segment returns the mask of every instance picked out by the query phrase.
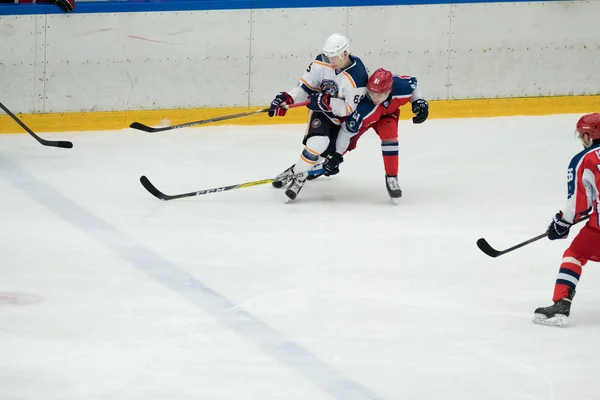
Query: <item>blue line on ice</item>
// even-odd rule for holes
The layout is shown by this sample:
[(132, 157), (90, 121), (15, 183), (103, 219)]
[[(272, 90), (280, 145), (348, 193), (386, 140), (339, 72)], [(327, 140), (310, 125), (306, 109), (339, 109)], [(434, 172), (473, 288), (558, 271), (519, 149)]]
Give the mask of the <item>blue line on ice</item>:
[(74, 201), (68, 198), (24, 170), (3, 155), (2, 160), (3, 167), (0, 171), (4, 179), (23, 192), (33, 200), (45, 206), (53, 213), (103, 246), (112, 250), (123, 259), (142, 271), (151, 279), (162, 284), (182, 296), (197, 308), (206, 312), (227, 327), (253, 343), (281, 363), (289, 367), (337, 400), (380, 400), (381, 398), (359, 383), (351, 379), (298, 344), (288, 339), (285, 335), (239, 307), (192, 276), (183, 271), (172, 262), (163, 258), (151, 249), (136, 241)]

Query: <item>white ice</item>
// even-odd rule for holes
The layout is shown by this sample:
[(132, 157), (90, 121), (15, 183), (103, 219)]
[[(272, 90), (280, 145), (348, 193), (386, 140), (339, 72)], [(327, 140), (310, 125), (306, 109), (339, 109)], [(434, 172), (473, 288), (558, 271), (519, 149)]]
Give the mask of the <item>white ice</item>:
[(585, 267), (567, 328), (537, 326), (530, 321), (536, 307), (549, 305), (562, 253), (570, 241), (541, 241), (492, 260), (474, 246), (481, 236), (501, 250), (544, 232), (552, 215), (565, 204), (567, 162), (582, 148), (572, 134), (578, 115), (562, 116), (435, 120), (417, 126), (402, 120), (400, 130), (400, 181), (404, 194), (397, 207), (387, 199), (379, 140), (371, 131), (347, 157), (338, 176), (309, 182), (294, 203), (284, 204), (284, 193), (266, 185), (165, 202), (153, 198), (138, 182), (144, 174), (164, 192), (172, 194), (273, 177), (298, 159), (304, 126), (209, 127), (154, 134), (132, 131), (40, 134), (48, 139), (73, 140), (73, 150), (43, 147), (27, 135), (0, 135), (0, 400), (180, 400), (458, 399), (463, 400), (600, 399), (600, 267), (592, 263)]

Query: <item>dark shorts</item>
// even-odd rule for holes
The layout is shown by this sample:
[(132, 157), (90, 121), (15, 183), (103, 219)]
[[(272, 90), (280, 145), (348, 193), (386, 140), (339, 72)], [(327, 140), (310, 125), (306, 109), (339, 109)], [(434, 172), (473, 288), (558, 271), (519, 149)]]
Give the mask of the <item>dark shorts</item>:
[(327, 116), (320, 112), (312, 112), (309, 117), (308, 127), (302, 143), (306, 145), (308, 138), (315, 136), (327, 136), (330, 140), (328, 148), (321, 156), (325, 156), (334, 152), (338, 133), (342, 126), (333, 123)]

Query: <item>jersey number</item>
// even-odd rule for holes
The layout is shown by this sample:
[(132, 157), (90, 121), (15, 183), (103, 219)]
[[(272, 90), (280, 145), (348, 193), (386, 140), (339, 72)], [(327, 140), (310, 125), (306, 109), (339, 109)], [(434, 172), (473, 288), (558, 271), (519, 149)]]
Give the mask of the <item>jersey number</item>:
[(354, 103), (357, 104), (366, 96), (362, 95), (355, 95), (354, 99)]

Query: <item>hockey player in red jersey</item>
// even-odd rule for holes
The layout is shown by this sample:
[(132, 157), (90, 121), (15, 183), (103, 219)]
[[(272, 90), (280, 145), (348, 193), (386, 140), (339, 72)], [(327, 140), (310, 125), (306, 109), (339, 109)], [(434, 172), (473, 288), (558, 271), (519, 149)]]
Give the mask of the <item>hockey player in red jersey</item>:
[(386, 187), (389, 195), (395, 205), (397, 199), (403, 195), (398, 180), (398, 120), (400, 113), (400, 107), (411, 101), (413, 114), (413, 123), (420, 124), (428, 118), (429, 107), (427, 101), (423, 99), (419, 91), (416, 78), (411, 76), (394, 76), (390, 71), (380, 68), (371, 75), (367, 84), (367, 95), (359, 104), (355, 112), (348, 117), (342, 127), (337, 137), (335, 153), (331, 155), (325, 165), (325, 175), (336, 175), (339, 171), (339, 165), (343, 160), (342, 155), (346, 152), (354, 149), (360, 136), (365, 133), (368, 129), (373, 128), (380, 138), (385, 171)]
[(589, 220), (574, 239), (568, 249), (564, 252), (562, 261), (554, 288), (553, 300), (554, 304), (550, 306), (537, 308), (534, 313), (533, 322), (542, 324), (560, 326), (566, 324), (576, 287), (579, 281), (583, 267), (589, 261), (600, 262), (600, 113), (586, 114), (578, 120), (576, 127), (576, 131), (585, 149), (573, 157), (568, 167), (568, 198), (566, 207), (555, 215), (548, 229), (548, 236), (549, 240), (563, 239), (568, 236), (571, 225), (577, 222), (586, 215), (590, 215)]

